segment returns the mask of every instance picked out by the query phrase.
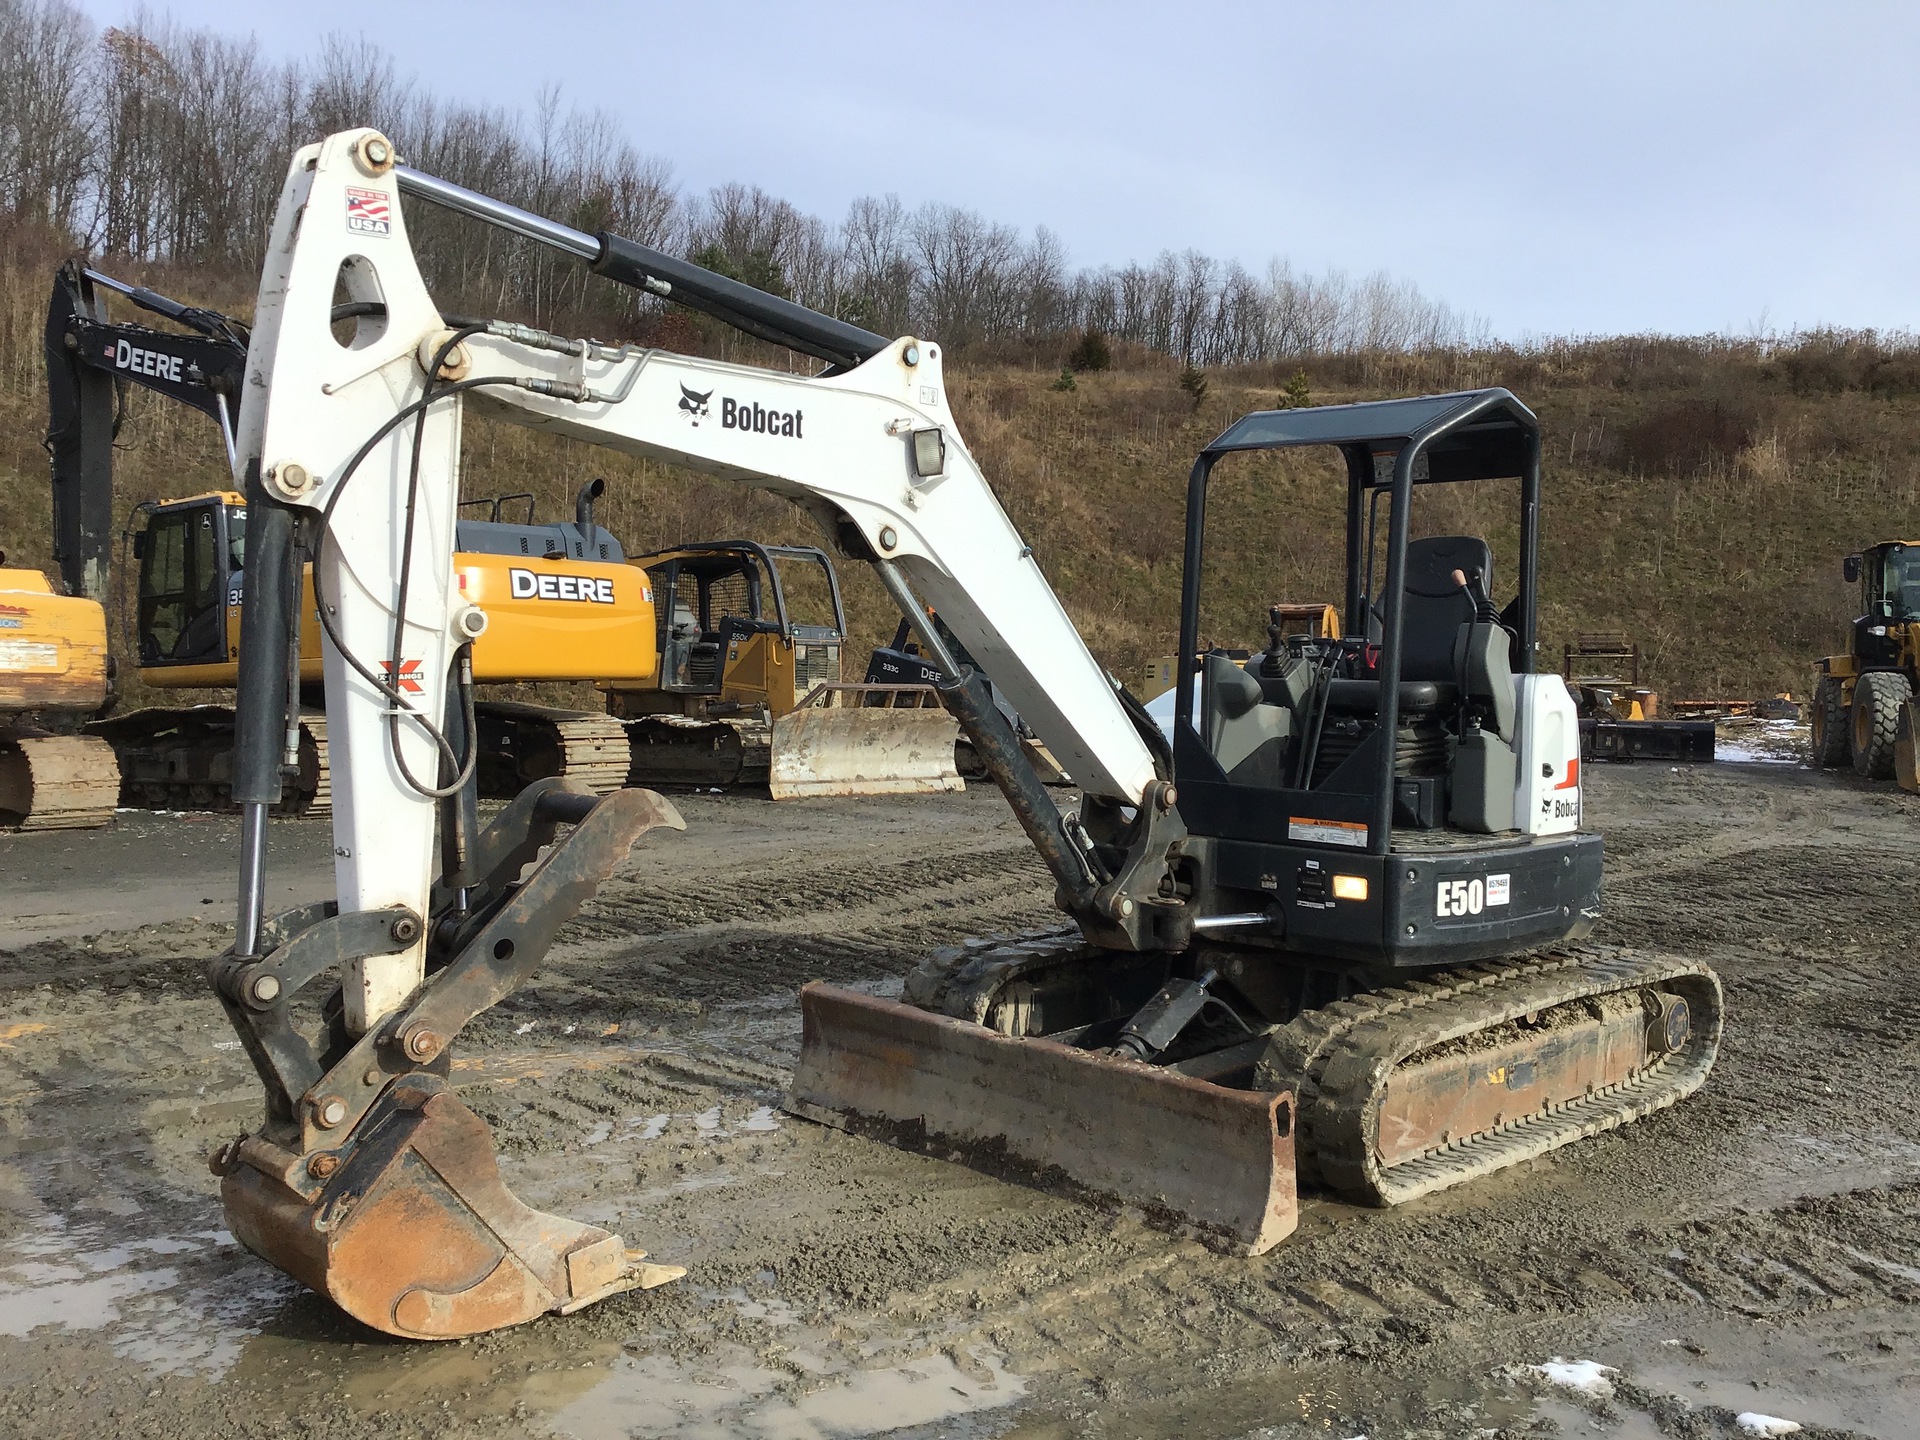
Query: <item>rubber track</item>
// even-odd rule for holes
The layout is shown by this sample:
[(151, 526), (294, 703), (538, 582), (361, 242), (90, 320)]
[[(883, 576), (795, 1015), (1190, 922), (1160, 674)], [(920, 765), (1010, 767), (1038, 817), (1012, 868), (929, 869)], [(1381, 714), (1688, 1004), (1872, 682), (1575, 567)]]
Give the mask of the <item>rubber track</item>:
[[(1262, 1087), (1295, 1086), (1299, 1132), (1296, 1151), (1301, 1172), (1359, 1203), (1387, 1207), (1494, 1172), (1672, 1105), (1701, 1086), (1717, 1054), (1722, 1021), (1721, 988), (1710, 970), (1696, 963), (1611, 947), (1575, 947), (1544, 953), (1510, 965), (1479, 966), (1411, 981), (1305, 1012), (1278, 1031), (1257, 1072)], [(1463, 1139), (1383, 1171), (1375, 1151), (1378, 1111), (1394, 1066), (1419, 1051), (1538, 1010), (1616, 991), (1671, 984), (1687, 992), (1693, 1026), (1687, 1046), (1628, 1081)]]
[(909, 974), (905, 982), (905, 999), (917, 1007), (984, 1025), (995, 998), (1008, 983), (1039, 970), (1075, 961), (1096, 959), (1102, 951), (1084, 941), (1074, 925), (1024, 932), (1014, 936), (971, 940), (935, 951)]
[[(1677, 958), (1645, 955), (1622, 947), (1569, 947), (1505, 964), (1476, 966), (1415, 979), (1305, 1012), (1277, 1031), (1255, 1074), (1257, 1088), (1296, 1090), (1296, 1164), (1303, 1180), (1316, 1181), (1359, 1203), (1387, 1207), (1491, 1173), (1670, 1106), (1701, 1086), (1717, 1055), (1723, 1011), (1719, 982), (1707, 967)], [(1536, 1011), (1616, 991), (1665, 984), (1685, 991), (1693, 1024), (1687, 1045), (1628, 1081), (1460, 1140), (1382, 1171), (1374, 1141), (1386, 1082), (1398, 1063), (1431, 1047)], [(1067, 926), (995, 940), (977, 940), (933, 952), (906, 979), (905, 999), (919, 1007), (985, 1025), (996, 997), (1015, 979), (1101, 954)]]

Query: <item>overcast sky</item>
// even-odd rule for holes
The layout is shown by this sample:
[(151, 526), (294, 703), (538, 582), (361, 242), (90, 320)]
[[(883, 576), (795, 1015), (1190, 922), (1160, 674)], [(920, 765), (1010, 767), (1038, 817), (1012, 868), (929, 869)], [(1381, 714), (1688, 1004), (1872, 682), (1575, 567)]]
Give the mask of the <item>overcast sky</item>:
[[(1515, 338), (1548, 333), (1734, 331), (1827, 324), (1920, 329), (1920, 7), (1909, 3), (1365, 3), (1007, 3), (510, 3), (414, 4), (352, 0), (247, 7), (205, 0), (161, 0), (154, 8), (186, 23), (255, 34), (275, 59), (304, 55), (329, 31), (364, 36), (391, 51), (401, 71), (444, 95), (528, 111), (541, 84), (558, 81), (567, 100), (620, 116), (639, 147), (668, 158), (683, 189), (733, 180), (755, 183), (833, 221), (861, 193), (955, 203), (1020, 226), (1053, 228), (1076, 265), (1122, 262), (1188, 246), (1257, 266), (1280, 254), (1304, 269), (1388, 270)], [(131, 5), (82, 0), (101, 23), (123, 22)]]

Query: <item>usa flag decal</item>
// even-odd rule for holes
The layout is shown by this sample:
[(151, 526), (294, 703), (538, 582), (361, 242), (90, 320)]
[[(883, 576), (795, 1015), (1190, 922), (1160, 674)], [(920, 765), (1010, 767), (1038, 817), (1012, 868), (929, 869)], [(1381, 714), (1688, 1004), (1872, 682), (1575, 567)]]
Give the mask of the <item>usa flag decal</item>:
[(383, 236), (389, 235), (391, 228), (389, 197), (382, 191), (351, 187), (346, 187), (346, 222), (349, 232), (357, 234)]

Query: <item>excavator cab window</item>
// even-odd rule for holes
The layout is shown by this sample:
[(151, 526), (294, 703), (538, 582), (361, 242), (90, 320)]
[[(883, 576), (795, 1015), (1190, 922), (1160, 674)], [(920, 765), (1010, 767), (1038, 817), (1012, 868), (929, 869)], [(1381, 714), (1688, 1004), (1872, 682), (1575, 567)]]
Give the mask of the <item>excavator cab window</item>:
[(141, 665), (152, 666), (216, 663), (226, 658), (225, 601), (229, 568), (230, 529), (218, 500), (156, 511), (146, 529), (141, 558), (137, 619)]
[(228, 569), (231, 577), (236, 577), (243, 573), (245, 560), (246, 510), (242, 507), (229, 507), (226, 512)]
[(845, 636), (845, 622), (835, 573), (826, 554), (814, 547), (771, 547), (768, 554), (777, 580), (779, 600), (793, 645), (796, 701), (803, 700), (817, 685), (838, 683), (842, 676), (842, 649)]

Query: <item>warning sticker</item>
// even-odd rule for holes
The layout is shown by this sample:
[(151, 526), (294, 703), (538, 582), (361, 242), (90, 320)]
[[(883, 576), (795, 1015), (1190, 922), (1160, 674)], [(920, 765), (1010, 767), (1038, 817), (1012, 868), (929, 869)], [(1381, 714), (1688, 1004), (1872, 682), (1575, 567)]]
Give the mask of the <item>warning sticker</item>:
[(346, 187), (346, 228), (353, 234), (384, 236), (391, 234), (390, 200), (383, 191), (352, 187)]
[(57, 670), (61, 669), (58, 646), (51, 643), (16, 640), (0, 640), (0, 670), (16, 671)]
[(1368, 842), (1368, 827), (1365, 823), (1296, 817), (1289, 817), (1288, 838), (1293, 840), (1358, 848), (1364, 848)]

